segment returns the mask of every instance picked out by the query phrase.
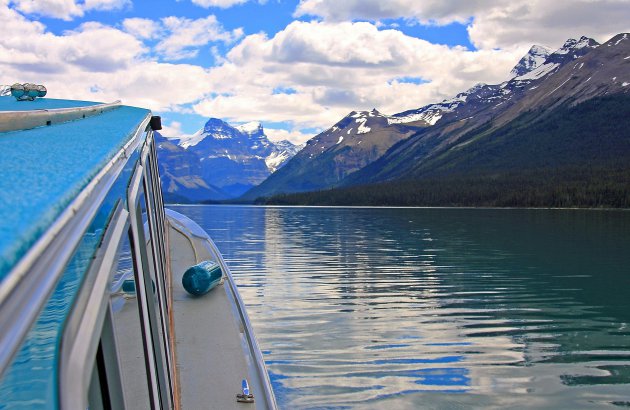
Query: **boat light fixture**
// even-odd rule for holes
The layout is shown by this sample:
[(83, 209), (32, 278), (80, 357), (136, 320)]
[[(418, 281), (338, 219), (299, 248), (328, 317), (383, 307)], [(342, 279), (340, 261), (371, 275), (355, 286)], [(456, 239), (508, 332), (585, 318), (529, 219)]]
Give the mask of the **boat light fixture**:
[(32, 101), (38, 97), (43, 97), (47, 94), (47, 90), (45, 86), (29, 83), (19, 84), (21, 83), (16, 83), (11, 86), (11, 95), (19, 101)]

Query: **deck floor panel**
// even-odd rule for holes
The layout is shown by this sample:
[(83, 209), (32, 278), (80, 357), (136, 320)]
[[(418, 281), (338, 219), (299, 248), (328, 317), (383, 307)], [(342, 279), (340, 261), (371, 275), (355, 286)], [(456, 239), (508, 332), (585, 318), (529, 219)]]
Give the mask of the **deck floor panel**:
[(172, 230), (169, 232), (171, 243), (171, 265), (173, 276), (172, 287), (176, 345), (176, 357), (182, 409), (215, 409), (220, 410), (237, 409), (241, 410), (254, 409), (254, 405), (236, 402), (236, 394), (240, 392), (242, 379), (248, 376), (248, 364), (242, 348), (243, 337), (234, 318), (227, 290), (222, 284), (218, 286), (207, 294), (200, 297), (192, 297), (183, 289), (181, 278), (186, 269), (195, 263), (195, 257), (188, 241), (181, 233)]

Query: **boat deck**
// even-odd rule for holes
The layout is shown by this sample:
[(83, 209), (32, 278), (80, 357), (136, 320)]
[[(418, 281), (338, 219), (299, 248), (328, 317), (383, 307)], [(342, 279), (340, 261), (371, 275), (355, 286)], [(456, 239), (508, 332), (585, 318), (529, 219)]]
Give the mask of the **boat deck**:
[[(172, 278), (172, 290), (176, 345), (176, 359), (182, 409), (213, 409), (222, 410), (237, 409), (242, 410), (267, 408), (264, 398), (262, 386), (256, 375), (254, 364), (247, 345), (244, 326), (237, 320), (238, 314), (235, 308), (235, 302), (230, 290), (228, 280), (201, 297), (193, 297), (186, 292), (182, 285), (181, 278), (186, 269), (192, 265), (204, 260), (216, 260), (215, 256), (202, 247), (191, 246), (191, 241), (179, 232), (171, 227), (169, 232)], [(254, 404), (236, 402), (236, 394), (241, 392), (241, 383), (246, 377), (256, 400)]]

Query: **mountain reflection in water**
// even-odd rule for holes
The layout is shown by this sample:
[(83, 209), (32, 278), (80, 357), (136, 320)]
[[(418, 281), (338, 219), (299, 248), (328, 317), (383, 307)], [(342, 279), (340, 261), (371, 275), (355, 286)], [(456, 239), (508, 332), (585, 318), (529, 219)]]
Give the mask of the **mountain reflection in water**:
[(176, 210), (193, 218), (213, 237), (231, 267), (253, 323), (281, 408), (414, 408), (505, 407), (585, 408), (630, 404), (630, 212), (616, 211), (452, 209), (298, 208), (215, 206), (176, 206)]

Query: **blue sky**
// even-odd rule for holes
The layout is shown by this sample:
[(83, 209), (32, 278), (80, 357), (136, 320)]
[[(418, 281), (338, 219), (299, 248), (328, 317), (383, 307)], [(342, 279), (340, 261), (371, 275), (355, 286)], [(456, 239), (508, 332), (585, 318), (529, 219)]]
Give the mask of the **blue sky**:
[(527, 0), (468, 2), (441, 0), (291, 0), (159, 0), (0, 0), (0, 83), (31, 82), (47, 84), (50, 97), (108, 101), (122, 98), (124, 103), (147, 107), (162, 115), (168, 136), (195, 133), (209, 117), (218, 117), (235, 124), (259, 120), (273, 139), (287, 138), (299, 143), (333, 124), (351, 110), (376, 108), (387, 115), (447, 99), (479, 82), (498, 83), (507, 79), (511, 68), (533, 43), (558, 48), (567, 38), (588, 35), (602, 42), (618, 32), (627, 31), (630, 14), (629, 0), (590, 1), (586, 0)]

